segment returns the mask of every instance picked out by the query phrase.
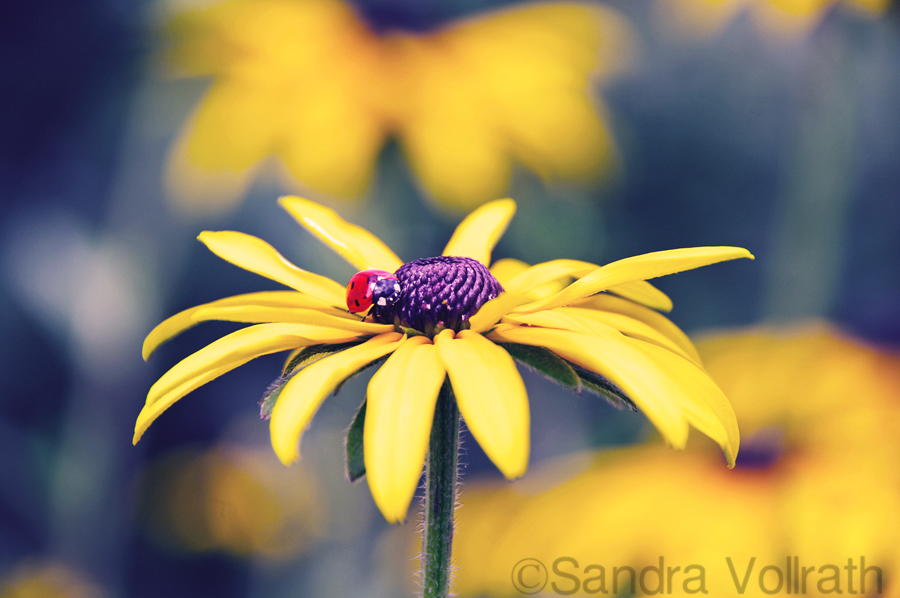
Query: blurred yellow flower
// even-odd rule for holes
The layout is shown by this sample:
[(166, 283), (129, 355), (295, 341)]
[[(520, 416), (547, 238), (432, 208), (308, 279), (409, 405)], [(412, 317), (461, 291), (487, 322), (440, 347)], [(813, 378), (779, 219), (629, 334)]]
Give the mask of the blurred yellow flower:
[(873, 18), (885, 11), (890, 4), (890, 0), (658, 0), (660, 20), (668, 27), (705, 36), (716, 36), (730, 22), (739, 15), (747, 12), (761, 31), (779, 38), (789, 37), (804, 33), (817, 25), (828, 11), (840, 6)]
[[(596, 592), (598, 571), (589, 565), (606, 567), (606, 592), (613, 594), (613, 567), (633, 567), (636, 595), (696, 595), (700, 582), (686, 568), (692, 565), (702, 566), (706, 592), (714, 596), (760, 596), (790, 593), (817, 596), (838, 593), (867, 596), (900, 594), (900, 443), (900, 355), (869, 346), (827, 326), (816, 324), (785, 329), (763, 328), (717, 335), (697, 344), (708, 371), (730, 397), (744, 431), (744, 451), (735, 471), (718, 468), (715, 455), (699, 446), (676, 458), (650, 445), (582, 455), (548, 463), (526, 481), (511, 485), (468, 483), (455, 554), (458, 571), (456, 586), (461, 596), (520, 596), (511, 576), (524, 558), (538, 559), (548, 570), (547, 595), (556, 595), (550, 583), (568, 592), (578, 581), (582, 593)], [(658, 580), (651, 567), (658, 567), (660, 556), (666, 569), (680, 567), (657, 593)], [(628, 574), (621, 574), (619, 589), (632, 582)], [(784, 584), (778, 592), (777, 568)], [(805, 575), (798, 567), (813, 567)], [(648, 572), (641, 586), (640, 571)], [(523, 576), (526, 585), (536, 580)]]
[(103, 598), (108, 595), (98, 586), (86, 579), (83, 574), (61, 563), (49, 562), (33, 562), (27, 561), (21, 563), (0, 577), (0, 598)]
[[(732, 259), (754, 257), (743, 248), (705, 247), (655, 252), (599, 266), (574, 260), (555, 260), (524, 268), (501, 284), (488, 269), (493, 249), (517, 208), (511, 199), (492, 201), (473, 211), (457, 228), (441, 256), (404, 263), (369, 231), (343, 221), (334, 211), (300, 197), (285, 197), (280, 203), (296, 220), (362, 272), (362, 286), (345, 288), (336, 282), (296, 267), (261, 239), (233, 231), (203, 232), (199, 237), (217, 256), (295, 290), (243, 294), (185, 310), (159, 324), (144, 341), (145, 359), (162, 342), (202, 321), (223, 320), (256, 324), (219, 339), (175, 365), (153, 385), (136, 423), (134, 443), (170, 405), (201, 385), (261, 355), (291, 350), (283, 375), (262, 406), (270, 421), (271, 439), (277, 456), (287, 465), (298, 458), (298, 442), (322, 401), (346, 379), (372, 364), (381, 366), (368, 384), (367, 399), (351, 429), (363, 424), (364, 472), (376, 503), (389, 521), (403, 521), (419, 481), (427, 451), (436, 402), (443, 385), (449, 384), (468, 429), (507, 479), (524, 475), (528, 464), (530, 416), (525, 387), (513, 361), (517, 359), (575, 391), (591, 390), (623, 406), (639, 407), (673, 447), (685, 446), (690, 424), (717, 441), (732, 464), (740, 444), (734, 414), (725, 396), (706, 374), (688, 337), (657, 310), (671, 308), (671, 300), (645, 280)], [(362, 319), (344, 309), (356, 295), (371, 302), (371, 313)], [(533, 289), (545, 291), (550, 281), (577, 279), (553, 294), (532, 294)], [(387, 281), (391, 302), (374, 290), (381, 280)]]
[(613, 162), (614, 147), (605, 120), (605, 110), (591, 90), (595, 78), (619, 71), (631, 54), (631, 32), (624, 18), (599, 5), (571, 3), (521, 5), (449, 24), (432, 33), (373, 32), (347, 4), (338, 0), (225, 0), (174, 16), (168, 28), (173, 43), (166, 57), (167, 67), (179, 76), (210, 77), (212, 82), (171, 149), (167, 174), (169, 194), (187, 209), (226, 208), (240, 200), (267, 162), (275, 164), (286, 185), (333, 197), (357, 197), (367, 189), (380, 150), (389, 136), (397, 139), (426, 193), (448, 206), (467, 209), (504, 194), (515, 160), (549, 181), (595, 182)]
[(777, 426), (787, 445), (815, 449), (817, 454), (833, 450), (857, 454), (870, 452), (873, 441), (871, 430), (880, 425), (894, 426), (897, 422), (891, 416), (899, 406), (897, 401), (900, 388), (900, 363), (896, 354), (868, 345), (825, 323), (812, 322), (787, 328), (761, 327), (704, 336), (698, 346), (708, 371), (726, 392), (740, 417), (740, 423), (745, 435), (750, 436)]
[(223, 445), (204, 452), (195, 450), (183, 451), (168, 455), (144, 474), (143, 485), (146, 495), (146, 526), (149, 533), (165, 544), (193, 552), (222, 551), (242, 557), (263, 558), (278, 561), (294, 558), (314, 545), (325, 534), (328, 514), (315, 473), (306, 467), (291, 468), (287, 472), (260, 449), (236, 445)]

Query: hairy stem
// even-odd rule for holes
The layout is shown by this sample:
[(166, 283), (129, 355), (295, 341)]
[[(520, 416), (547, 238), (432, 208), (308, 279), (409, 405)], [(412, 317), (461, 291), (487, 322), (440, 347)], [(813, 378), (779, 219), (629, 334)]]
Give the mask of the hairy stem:
[(451, 386), (445, 381), (436, 406), (426, 466), (426, 492), (424, 502), (424, 514), (422, 564), (423, 598), (445, 598), (449, 596), (452, 544), (455, 524), (454, 513), (456, 504), (459, 433), (459, 414)]

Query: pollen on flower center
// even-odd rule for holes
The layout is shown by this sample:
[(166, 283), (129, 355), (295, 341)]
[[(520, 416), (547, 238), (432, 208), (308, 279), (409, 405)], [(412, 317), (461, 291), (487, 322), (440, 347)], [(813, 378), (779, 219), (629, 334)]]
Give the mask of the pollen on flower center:
[(484, 265), (474, 259), (465, 257), (439, 256), (412, 261), (401, 266), (395, 273), (402, 288), (401, 296), (393, 306), (373, 306), (372, 313), (374, 320), (379, 323), (392, 324), (417, 330), (431, 336), (441, 329), (448, 328), (458, 331), (468, 327), (468, 320), (485, 303), (503, 293), (503, 288)]

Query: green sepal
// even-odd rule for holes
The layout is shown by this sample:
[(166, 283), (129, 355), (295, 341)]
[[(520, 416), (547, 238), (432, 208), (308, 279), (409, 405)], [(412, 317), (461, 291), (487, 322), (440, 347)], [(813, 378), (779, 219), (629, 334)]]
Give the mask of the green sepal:
[(336, 344), (320, 344), (303, 347), (293, 352), (287, 360), (283, 369), (282, 376), (286, 376), (323, 358), (361, 344), (365, 339)]
[(345, 383), (368, 369), (375, 367), (377, 368), (387, 360), (388, 354), (371, 362), (363, 366), (349, 375), (336, 386), (332, 394), (333, 396), (338, 394)]
[(619, 409), (628, 408), (634, 411), (638, 410), (636, 406), (626, 393), (608, 379), (596, 373), (570, 362), (568, 362), (580, 378), (584, 388), (602, 396), (615, 407)]
[(406, 334), (410, 338), (417, 336), (425, 336), (424, 333), (412, 328), (399, 325), (399, 319), (395, 319), (395, 326), (399, 332)]
[(365, 341), (360, 340), (337, 344), (321, 344), (303, 347), (292, 352), (286, 361), (281, 376), (270, 384), (260, 401), (260, 418), (269, 419), (279, 396), (285, 385), (291, 378), (304, 368), (323, 358), (360, 344)]
[(363, 437), (367, 400), (364, 399), (357, 411), (346, 433), (344, 446), (345, 454), (346, 475), (350, 482), (354, 482), (363, 477), (366, 472), (364, 458), (364, 450)]
[(260, 415), (261, 419), (268, 420), (283, 389), (286, 384), (297, 371), (279, 377), (269, 385), (259, 402), (260, 408)]
[(503, 348), (516, 360), (552, 380), (578, 393), (582, 390), (582, 380), (571, 364), (551, 351), (543, 347), (513, 343), (496, 343)]

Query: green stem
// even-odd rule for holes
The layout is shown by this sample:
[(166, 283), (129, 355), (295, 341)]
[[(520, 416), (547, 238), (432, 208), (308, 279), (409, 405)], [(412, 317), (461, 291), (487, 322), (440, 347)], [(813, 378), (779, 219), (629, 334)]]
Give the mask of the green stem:
[(456, 496), (459, 435), (459, 414), (451, 386), (446, 381), (440, 392), (435, 411), (426, 466), (426, 492), (424, 500), (424, 513), (422, 563), (423, 598), (445, 598), (449, 596), (452, 544), (455, 524), (454, 515)]

